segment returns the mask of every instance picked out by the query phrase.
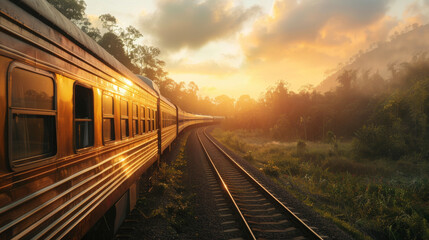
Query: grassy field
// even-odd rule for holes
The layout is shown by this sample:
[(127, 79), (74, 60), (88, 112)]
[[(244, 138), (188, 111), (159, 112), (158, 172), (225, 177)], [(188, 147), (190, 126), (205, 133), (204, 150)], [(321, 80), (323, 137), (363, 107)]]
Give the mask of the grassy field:
[(322, 143), (310, 142), (281, 142), (273, 141), (261, 131), (250, 132), (241, 130), (231, 131), (216, 128), (212, 133), (214, 137), (220, 141), (229, 148), (239, 154), (291, 193), (325, 217), (330, 219), (357, 239), (429, 239), (429, 162), (418, 161), (411, 158), (394, 161), (385, 159), (373, 160), (359, 159), (353, 155), (351, 142)]

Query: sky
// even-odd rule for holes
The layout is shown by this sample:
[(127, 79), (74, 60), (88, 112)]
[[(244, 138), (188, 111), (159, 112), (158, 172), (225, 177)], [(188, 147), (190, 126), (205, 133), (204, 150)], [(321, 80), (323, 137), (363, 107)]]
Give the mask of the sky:
[(120, 26), (125, 27), (131, 25), (140, 30), (143, 35), (142, 43), (157, 47), (162, 51), (161, 59), (165, 61), (169, 76), (177, 82), (183, 81), (187, 83), (194, 81), (199, 87), (201, 96), (215, 97), (224, 94), (234, 98), (244, 94), (257, 98), (268, 88), (280, 80), (286, 81), (291, 90), (297, 91), (309, 86), (317, 86), (332, 70), (358, 52), (369, 48), (372, 44), (389, 39), (396, 32), (400, 32), (413, 24), (427, 24), (429, 20), (429, 0), (120, 0), (85, 0), (87, 6), (86, 13), (92, 21), (102, 14), (109, 13), (116, 17)]

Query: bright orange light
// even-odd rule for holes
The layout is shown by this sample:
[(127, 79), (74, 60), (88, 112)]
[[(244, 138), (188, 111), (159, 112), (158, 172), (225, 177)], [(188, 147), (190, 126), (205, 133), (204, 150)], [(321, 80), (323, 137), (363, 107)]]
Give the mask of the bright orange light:
[(133, 82), (128, 79), (125, 78), (123, 79), (126, 84), (131, 87), (132, 85), (133, 87)]

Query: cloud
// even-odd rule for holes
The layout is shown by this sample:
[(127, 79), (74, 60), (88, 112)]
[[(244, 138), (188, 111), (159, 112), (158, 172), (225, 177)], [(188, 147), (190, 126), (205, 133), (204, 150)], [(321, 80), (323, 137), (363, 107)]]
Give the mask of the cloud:
[(341, 46), (347, 44), (352, 44), (357, 41), (366, 41), (366, 36), (379, 29), (371, 29), (371, 27), (378, 22), (383, 21), (389, 22), (385, 15), (388, 9), (390, 0), (380, 0), (376, 1), (370, 0), (309, 0), (300, 2), (293, 0), (277, 0), (273, 6), (273, 11), (272, 15), (262, 18), (255, 22), (253, 29), (248, 35), (242, 37), (242, 45), (248, 57), (264, 59), (272, 57), (278, 57), (290, 54), (290, 51), (295, 51), (301, 49), (316, 51), (323, 51), (330, 47)]
[(146, 32), (154, 36), (159, 41), (159, 45), (170, 50), (178, 50), (182, 48), (191, 48), (196, 49), (213, 40), (219, 39), (233, 34), (240, 30), (240, 29), (245, 22), (259, 13), (260, 8), (255, 6), (248, 8), (241, 6), (234, 6), (232, 1), (228, 0), (208, 0), (204, 1), (188, 0), (157, 0), (157, 9), (154, 13), (143, 15), (139, 18), (140, 27)]
[(428, 22), (429, 20), (429, 0), (425, 0), (421, 2), (420, 1), (416, 1), (409, 5), (405, 10), (403, 14), (406, 18), (414, 19), (414, 21), (419, 23), (424, 22)]
[(238, 69), (228, 65), (211, 60), (207, 61), (191, 63), (183, 59), (178, 60), (180, 61), (170, 62), (168, 66), (169, 71), (173, 72), (176, 74), (189, 74), (197, 72), (202, 75), (215, 76), (221, 76), (236, 73)]

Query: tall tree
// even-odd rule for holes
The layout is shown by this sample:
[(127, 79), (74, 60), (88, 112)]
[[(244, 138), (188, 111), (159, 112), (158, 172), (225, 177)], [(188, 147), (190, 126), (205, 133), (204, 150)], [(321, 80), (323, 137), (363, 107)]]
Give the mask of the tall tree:
[(112, 32), (106, 32), (98, 42), (99, 45), (101, 46), (119, 61), (131, 70), (135, 71), (136, 67), (132, 64), (130, 59), (124, 50), (123, 43), (119, 37), (115, 34)]
[(118, 29), (117, 22), (116, 18), (113, 15), (109, 14), (104, 14), (100, 16), (99, 15), (99, 19), (102, 23), (103, 28), (105, 28), (108, 32), (115, 33), (117, 30)]
[(76, 23), (80, 21), (84, 18), (85, 14), (86, 4), (84, 0), (46, 0), (63, 14), (66, 17)]
[(47, 0), (52, 5), (58, 10), (67, 18), (73, 22), (79, 27), (93, 39), (97, 42), (101, 37), (99, 29), (93, 27), (91, 23), (85, 14), (86, 4), (83, 0)]

